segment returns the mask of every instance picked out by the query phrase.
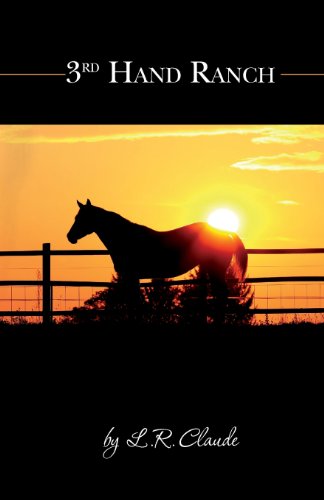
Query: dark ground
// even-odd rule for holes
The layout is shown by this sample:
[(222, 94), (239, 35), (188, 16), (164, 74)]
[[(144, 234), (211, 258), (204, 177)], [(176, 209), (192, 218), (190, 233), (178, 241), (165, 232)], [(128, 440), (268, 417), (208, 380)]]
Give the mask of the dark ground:
[[(280, 488), (314, 484), (320, 477), (320, 455), (324, 445), (322, 400), (324, 325), (300, 325), (230, 328), (220, 331), (186, 331), (171, 327), (136, 330), (130, 325), (125, 329), (108, 329), (107, 325), (76, 327), (58, 325), (45, 329), (40, 326), (2, 326), (0, 338), (1, 394), (1, 452), (3, 477), (21, 478), (10, 482), (12, 491), (39, 476), (60, 490), (64, 478), (68, 478), (67, 487), (86, 489), (95, 485), (108, 490), (117, 480), (120, 494), (125, 487), (134, 492), (148, 486), (148, 480), (153, 478), (158, 491), (170, 491), (172, 478), (193, 488), (213, 487), (216, 495), (219, 488), (225, 488), (228, 494), (240, 491), (277, 491), (280, 479), (285, 479)], [(240, 444), (237, 448), (220, 449), (216, 448), (132, 449), (125, 445), (126, 437), (143, 428), (170, 427), (176, 437), (193, 427), (209, 426), (213, 435), (226, 435), (232, 426), (236, 426)], [(104, 438), (112, 426), (121, 438), (122, 445), (113, 458), (105, 461), (102, 457)], [(123, 480), (117, 475), (122, 470)]]

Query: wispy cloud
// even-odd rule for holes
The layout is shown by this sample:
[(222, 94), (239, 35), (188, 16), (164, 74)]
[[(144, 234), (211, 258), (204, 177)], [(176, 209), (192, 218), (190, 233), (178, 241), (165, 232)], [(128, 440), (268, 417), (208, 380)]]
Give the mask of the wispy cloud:
[(136, 125), (127, 130), (121, 125), (121, 133), (116, 132), (116, 125), (114, 133), (109, 131), (109, 126), (100, 128), (104, 133), (99, 133), (96, 127), (92, 135), (88, 128), (85, 134), (83, 125), (79, 127), (68, 126), (56, 127), (44, 126), (43, 131), (41, 126), (11, 126), (0, 126), (0, 143), (17, 144), (62, 144), (95, 143), (118, 141), (135, 141), (147, 139), (159, 139), (176, 138), (191, 139), (203, 137), (231, 136), (245, 136), (255, 144), (267, 144), (276, 143), (285, 145), (299, 143), (303, 141), (318, 141), (324, 139), (324, 126), (292, 125), (287, 126), (279, 125), (263, 125), (255, 126), (251, 125), (241, 126), (209, 126), (205, 128), (199, 125), (195, 130), (194, 126), (178, 128), (167, 126), (162, 127), (152, 126), (145, 131), (141, 125), (141, 130), (136, 130)]
[(296, 206), (300, 205), (300, 203), (296, 201), (292, 200), (280, 200), (275, 203), (286, 206)]
[(272, 126), (265, 129), (262, 132), (259, 136), (252, 138), (252, 142), (259, 144), (269, 144), (273, 143), (286, 144), (294, 144), (299, 143), (303, 141), (318, 141), (324, 139), (324, 128), (321, 126), (315, 126), (309, 125), (301, 126), (295, 125), (293, 126)]
[[(204, 129), (179, 129), (175, 130), (169, 129), (164, 130), (140, 131), (115, 133), (111, 133), (88, 135), (82, 135), (82, 127), (80, 130), (80, 135), (75, 135), (57, 136), (33, 134), (32, 129), (11, 129), (7, 126), (7, 130), (0, 130), (0, 141), (13, 144), (54, 144), (58, 143), (63, 144), (90, 143), (94, 143), (116, 141), (132, 141), (148, 139), (181, 138), (187, 138), (212, 137), (230, 135), (253, 135), (262, 134), (265, 129), (260, 127), (256, 128), (242, 127), (217, 128), (213, 129), (208, 128)], [(53, 131), (55, 134), (55, 126)]]
[(308, 152), (287, 154), (289, 153), (284, 153), (272, 156), (262, 156), (251, 158), (232, 164), (231, 167), (243, 170), (266, 170), (275, 172), (288, 171), (310, 171), (320, 173), (324, 173), (324, 163), (323, 158), (324, 154), (318, 151), (312, 151)]

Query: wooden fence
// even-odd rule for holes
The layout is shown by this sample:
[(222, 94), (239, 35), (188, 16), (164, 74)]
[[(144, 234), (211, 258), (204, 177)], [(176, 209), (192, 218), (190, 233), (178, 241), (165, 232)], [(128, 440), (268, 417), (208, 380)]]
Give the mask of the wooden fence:
[[(99, 281), (63, 281), (51, 280), (51, 256), (58, 256), (95, 255), (109, 255), (108, 250), (51, 250), (50, 243), (43, 243), (42, 250), (22, 251), (0, 251), (0, 257), (29, 256), (42, 256), (42, 280), (0, 280), (0, 286), (37, 286), (42, 288), (42, 308), (38, 311), (0, 311), (0, 316), (41, 316), (45, 324), (50, 323), (53, 316), (71, 315), (71, 311), (61, 310), (53, 310), (52, 303), (53, 292), (53, 287), (101, 287), (105, 288), (115, 285), (111, 282)], [(246, 282), (251, 284), (264, 283), (310, 282), (324, 282), (324, 276), (277, 276), (275, 277), (263, 277), (247, 278)], [(324, 254), (324, 248), (303, 248), (301, 249), (247, 249), (248, 254), (253, 255), (270, 254), (268, 255), (287, 254)], [(272, 308), (252, 309), (254, 314), (319, 313), (324, 313), (324, 308), (320, 307), (314, 308)], [(169, 286), (194, 284), (198, 281), (191, 279), (183, 279), (181, 280), (173, 280), (166, 283)], [(140, 283), (140, 287), (155, 286), (150, 283)]]

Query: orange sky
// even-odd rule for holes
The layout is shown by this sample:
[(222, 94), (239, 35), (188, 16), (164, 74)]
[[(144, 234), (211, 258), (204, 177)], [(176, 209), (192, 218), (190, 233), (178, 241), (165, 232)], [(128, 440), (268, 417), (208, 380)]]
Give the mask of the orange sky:
[[(74, 247), (66, 240), (66, 234), (72, 223), (77, 210), (76, 199), (85, 202), (89, 197), (93, 204), (117, 212), (133, 221), (159, 229), (169, 229), (196, 221), (206, 220), (211, 211), (219, 207), (229, 207), (239, 215), (241, 222), (239, 233), (247, 247), (324, 247), (324, 239), (322, 234), (324, 171), (324, 126), (221, 125), (209, 126), (200, 125), (74, 126), (0, 126), (0, 173), (1, 177), (0, 210), (1, 250), (40, 249), (43, 242), (50, 242), (54, 249), (103, 249), (102, 244), (95, 235), (87, 236)], [(105, 258), (79, 258), (56, 258), (52, 275), (54, 279), (106, 279), (112, 270), (111, 263)], [(0, 263), (1, 279), (36, 279), (34, 270), (40, 266), (35, 259), (2, 259)], [(32, 268), (13, 270), (9, 273), (7, 267)]]

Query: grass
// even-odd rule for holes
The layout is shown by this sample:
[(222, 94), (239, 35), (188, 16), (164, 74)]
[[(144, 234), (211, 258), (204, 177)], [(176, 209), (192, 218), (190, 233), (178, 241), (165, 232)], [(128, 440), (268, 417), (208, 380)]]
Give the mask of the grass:
[(168, 337), (176, 335), (184, 338), (188, 335), (199, 337), (206, 335), (229, 335), (241, 337), (247, 336), (288, 334), (305, 334), (324, 333), (324, 322), (320, 323), (315, 323), (305, 320), (300, 321), (294, 321), (287, 323), (255, 323), (248, 325), (239, 326), (231, 325), (224, 325), (220, 327), (215, 327), (214, 325), (190, 326), (172, 324), (150, 325), (140, 324), (129, 322), (123, 322), (116, 324), (103, 321), (84, 322), (80, 324), (76, 324), (64, 322), (54, 322), (48, 326), (41, 323), (25, 322), (16, 322), (12, 323), (4, 321), (0, 321), (0, 333), (45, 334), (66, 335), (89, 334), (89, 336), (97, 334), (103, 334), (109, 336), (113, 335), (132, 336), (135, 334), (138, 336), (148, 335), (153, 337), (162, 334)]

